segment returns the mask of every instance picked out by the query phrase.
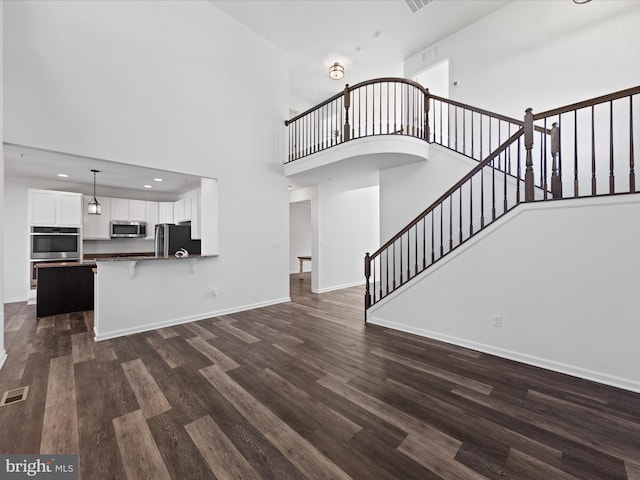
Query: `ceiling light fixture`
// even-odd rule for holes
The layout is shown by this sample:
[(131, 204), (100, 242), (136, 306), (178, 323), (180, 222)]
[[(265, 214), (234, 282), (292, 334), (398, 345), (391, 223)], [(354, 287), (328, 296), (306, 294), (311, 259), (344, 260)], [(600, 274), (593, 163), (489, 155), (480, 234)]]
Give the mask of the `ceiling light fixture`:
[(57, 176), (60, 177), (64, 178), (68, 178), (68, 175), (63, 173), (58, 173)]
[(93, 215), (101, 215), (101, 206), (96, 197), (96, 174), (101, 171), (92, 169), (93, 174), (94, 178), (93, 193), (93, 199), (89, 202), (88, 207), (88, 214)]
[(145, 183), (144, 188), (150, 189), (153, 187), (150, 185), (146, 184)]
[(329, 75), (331, 79), (336, 80), (343, 78), (344, 74), (344, 68), (339, 62), (335, 62), (329, 69)]
[(154, 178), (154, 181), (158, 182), (162, 182), (164, 180), (161, 178)]

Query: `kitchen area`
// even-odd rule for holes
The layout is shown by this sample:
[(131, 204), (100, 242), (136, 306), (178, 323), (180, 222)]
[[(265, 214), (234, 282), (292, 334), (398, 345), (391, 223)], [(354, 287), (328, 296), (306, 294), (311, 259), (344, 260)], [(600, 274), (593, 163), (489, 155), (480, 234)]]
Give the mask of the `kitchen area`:
[[(47, 173), (27, 176), (19, 168), (27, 163), (17, 154), (19, 164), (5, 173), (6, 195), (26, 196), (22, 202), (6, 202), (5, 242), (7, 246), (28, 246), (20, 253), (14, 248), (5, 255), (5, 280), (18, 294), (20, 283), (26, 287), (25, 297), (12, 299), (36, 304), (37, 318), (80, 311), (93, 311), (94, 332), (97, 340), (152, 328), (157, 324), (172, 324), (187, 321), (205, 306), (199, 297), (197, 309), (186, 304), (193, 292), (198, 292), (210, 277), (211, 265), (204, 265), (217, 257), (217, 180), (210, 179), (133, 167), (95, 160), (89, 170), (83, 164), (83, 185), (62, 180), (65, 171), (78, 170), (77, 161), (47, 162)], [(123, 174), (141, 185), (139, 190), (121, 188)], [(152, 297), (143, 309), (136, 308), (151, 292)], [(26, 215), (14, 215), (26, 203)], [(180, 301), (163, 291), (168, 286)], [(24, 264), (23, 276), (14, 266)], [(41, 177), (54, 175), (58, 178), (47, 181)], [(19, 216), (24, 228), (15, 228)], [(49, 157), (38, 151), (28, 154)], [(189, 288), (194, 282), (199, 288)], [(148, 190), (159, 190), (151, 195)]]

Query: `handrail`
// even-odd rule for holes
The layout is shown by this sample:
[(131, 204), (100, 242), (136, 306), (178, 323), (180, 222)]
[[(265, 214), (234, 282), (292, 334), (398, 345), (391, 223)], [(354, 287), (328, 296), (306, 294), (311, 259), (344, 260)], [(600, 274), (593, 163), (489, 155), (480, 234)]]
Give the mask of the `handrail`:
[[(489, 154), (374, 253), (365, 255), (365, 310), (416, 276), (520, 203), (600, 195), (616, 195), (637, 192), (635, 170), (640, 122), (634, 104), (640, 101), (640, 86), (638, 86), (536, 114), (528, 108), (522, 121), (474, 108), (468, 110), (465, 104), (430, 95), (430, 101), (438, 102), (440, 110), (440, 144), (469, 156), (469, 148), (463, 144), (470, 136), (472, 157), (474, 153), (473, 139), (478, 136), (481, 143), (489, 128)], [(506, 122), (510, 137), (502, 142), (500, 122)], [(571, 179), (572, 191), (563, 188), (563, 177)], [(494, 149), (496, 131), (501, 144)], [(519, 125), (518, 131), (511, 134), (512, 125)], [(459, 145), (461, 127), (463, 146)], [(511, 166), (515, 161), (515, 175)], [(490, 220), (485, 222), (487, 212)], [(590, 185), (590, 189), (581, 186)]]
[(524, 134), (524, 128), (521, 128), (504, 142), (494, 151), (470, 171), (460, 180), (439, 197), (427, 208), (418, 215), (405, 227), (401, 231), (388, 241), (372, 254), (369, 255), (373, 258), (377, 256), (384, 250), (390, 246), (406, 233), (432, 211), (436, 208), (462, 186), (472, 177), (486, 166), (503, 152), (520, 137)]
[[(414, 81), (399, 77), (380, 77), (382, 78), (373, 79), (361, 82), (352, 86), (346, 83), (346, 88), (350, 91), (369, 85), (386, 82), (391, 82), (402, 83), (413, 86), (425, 93), (426, 89), (421, 85)], [(341, 92), (336, 94), (328, 99), (288, 120), (284, 121), (286, 127), (291, 123), (328, 104), (332, 101), (341, 97), (345, 93)]]
[[(414, 81), (398, 77), (385, 77), (364, 81), (351, 86), (347, 84), (342, 91), (284, 122), (289, 129), (289, 153), (285, 164), (354, 139), (377, 135), (406, 135), (431, 143), (437, 143), (479, 161), (516, 129), (524, 124), (520, 120), (435, 95), (431, 95), (427, 88)], [(481, 132), (476, 136), (480, 148), (475, 150), (471, 144), (466, 148), (465, 142), (469, 130), (473, 130), (474, 126)], [(535, 125), (534, 129), (548, 135), (550, 130)]]
[(620, 91), (586, 100), (550, 110), (534, 114), (534, 120), (539, 120), (545, 118), (562, 114), (599, 104), (608, 102), (635, 95), (640, 93), (640, 86), (625, 89)]

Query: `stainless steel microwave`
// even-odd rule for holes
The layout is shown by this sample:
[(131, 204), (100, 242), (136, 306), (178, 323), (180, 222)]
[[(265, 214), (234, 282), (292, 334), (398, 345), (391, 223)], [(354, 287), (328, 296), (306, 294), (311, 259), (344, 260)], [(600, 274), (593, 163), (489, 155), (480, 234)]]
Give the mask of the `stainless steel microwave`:
[(145, 222), (129, 221), (110, 221), (110, 238), (146, 238), (146, 229), (147, 225)]

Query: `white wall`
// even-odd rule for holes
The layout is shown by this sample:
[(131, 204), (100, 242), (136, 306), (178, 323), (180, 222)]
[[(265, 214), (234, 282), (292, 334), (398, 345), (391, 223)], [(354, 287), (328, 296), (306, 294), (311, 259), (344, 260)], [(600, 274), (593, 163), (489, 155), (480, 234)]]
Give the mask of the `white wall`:
[[(309, 200), (300, 202), (290, 203), (290, 246), (289, 263), (290, 273), (298, 273), (300, 265), (297, 256), (310, 256), (312, 251), (311, 201), (307, 201)], [(303, 264), (303, 270), (306, 272), (312, 271), (312, 262), (306, 261)]]
[[(4, 151), (0, 148), (0, 177), (3, 179), (0, 182), (0, 218), (4, 217), (5, 208), (4, 193)], [(0, 369), (6, 358), (6, 353), (4, 345), (4, 307), (0, 311), (0, 324), (3, 328), (0, 328)], [(4, 92), (0, 90), (0, 143), (4, 142)], [(4, 269), (4, 239), (5, 229), (4, 222), (0, 222), (0, 268)], [(0, 34), (0, 85), (3, 85), (4, 71), (3, 67), (4, 63), (3, 59), (4, 45), (3, 36)], [(4, 279), (0, 275), (0, 298), (4, 298)], [(0, 2), (0, 25), (3, 25), (4, 7), (4, 2)]]
[(450, 62), (451, 84), (450, 95), (452, 99), (521, 119), (527, 106), (538, 112), (638, 85), (640, 75), (640, 62), (630, 60), (634, 57), (634, 45), (640, 44), (640, 3), (634, 0), (596, 1), (581, 5), (568, 1), (519, 0), (511, 2), (475, 23), (439, 41), (439, 55), (422, 64), (422, 51), (406, 59), (404, 67), (405, 76), (410, 78), (428, 66), (448, 58)]
[(26, 2), (12, 2), (5, 5), (6, 77), (5, 142), (185, 173), (218, 179), (219, 211), (219, 249), (221, 254), (209, 274), (216, 277), (220, 290), (217, 308), (234, 308), (288, 297), (288, 212), (287, 183), (282, 174), (284, 131), (282, 124), (288, 113), (288, 55), (205, 1), (121, 2), (93, 1)]
[[(419, 334), (482, 351), (627, 389), (640, 392), (640, 351), (636, 345), (640, 334), (635, 276), (640, 267), (640, 258), (637, 254), (637, 239), (640, 235), (640, 223), (628, 220), (640, 218), (640, 199), (638, 195), (630, 195), (527, 204), (489, 227), (393, 296), (375, 305), (369, 312), (369, 322)], [(502, 315), (502, 328), (493, 327), (494, 315)]]
[(384, 244), (431, 204), (472, 169), (478, 163), (435, 144), (430, 144), (429, 149), (429, 161), (387, 169), (380, 171), (380, 245)]
[(319, 186), (317, 197), (312, 203), (312, 221), (317, 222), (318, 241), (314, 252), (315, 268), (317, 272), (317, 283), (312, 285), (312, 291), (319, 293), (364, 283), (364, 256), (366, 252), (372, 252), (378, 247), (379, 229), (379, 188), (375, 186), (357, 190), (343, 191), (326, 186)]

